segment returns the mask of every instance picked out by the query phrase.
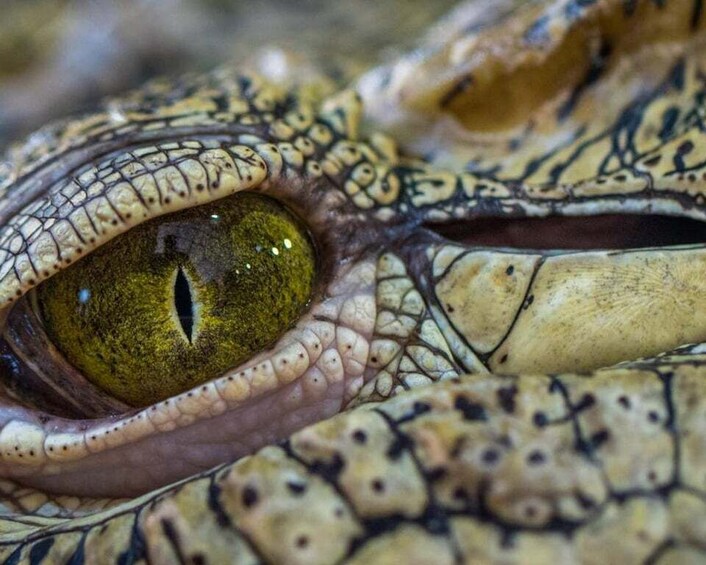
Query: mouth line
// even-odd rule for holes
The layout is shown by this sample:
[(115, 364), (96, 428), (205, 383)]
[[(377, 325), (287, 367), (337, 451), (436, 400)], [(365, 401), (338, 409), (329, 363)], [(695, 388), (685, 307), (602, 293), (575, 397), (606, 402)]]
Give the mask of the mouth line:
[(532, 250), (607, 250), (653, 248), (706, 243), (706, 223), (689, 218), (660, 215), (605, 214), (594, 216), (554, 216), (543, 218), (481, 218), (470, 221), (428, 225), (428, 229), (449, 240), (469, 246), (514, 248)]

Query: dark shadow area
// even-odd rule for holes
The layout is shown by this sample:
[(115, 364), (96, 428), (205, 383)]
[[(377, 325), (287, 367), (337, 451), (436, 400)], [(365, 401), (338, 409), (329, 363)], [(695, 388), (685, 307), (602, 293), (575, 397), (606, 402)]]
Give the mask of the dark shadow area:
[(426, 225), (427, 228), (446, 238), (466, 245), (496, 247), (506, 247), (526, 249), (624, 249), (680, 245), (706, 242), (706, 223), (688, 218), (653, 215), (648, 216), (615, 214), (598, 216), (531, 218), (483, 218), (443, 225)]

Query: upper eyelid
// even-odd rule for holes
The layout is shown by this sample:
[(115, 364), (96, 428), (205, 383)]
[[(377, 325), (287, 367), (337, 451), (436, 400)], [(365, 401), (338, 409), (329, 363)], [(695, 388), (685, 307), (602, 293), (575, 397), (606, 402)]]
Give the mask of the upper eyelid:
[[(100, 166), (90, 166), (84, 174), (64, 181), (51, 197), (46, 197), (13, 217), (4, 227), (4, 235), (0, 240), (0, 303), (10, 304), (28, 290), (57, 271), (68, 266), (87, 252), (125, 231), (133, 225), (154, 217), (196, 205), (240, 191), (256, 187), (267, 179), (267, 163), (250, 147), (235, 144), (230, 147), (203, 148), (198, 152), (194, 149), (176, 167), (166, 161), (160, 169), (150, 171), (149, 156), (136, 158), (122, 165), (122, 169), (108, 163), (114, 172), (100, 179)], [(212, 185), (206, 166), (219, 173), (217, 186), (198, 190), (198, 185), (208, 182)], [(174, 194), (169, 176), (177, 173), (187, 188)], [(129, 181), (124, 180), (126, 167), (136, 169)], [(58, 206), (54, 203), (58, 192), (64, 202)], [(49, 216), (43, 223), (35, 218)], [(115, 176), (111, 185), (106, 179)]]
[[(356, 132), (347, 131), (357, 125), (340, 117), (358, 113), (354, 108), (341, 109), (340, 104), (360, 105), (359, 99), (350, 96), (331, 104), (317, 116), (311, 99), (304, 100), (252, 77), (224, 72), (193, 79), (196, 92), (178, 82), (173, 93), (159, 85), (150, 96), (166, 98), (162, 105), (151, 102), (142, 107), (138, 97), (109, 106), (105, 114), (96, 114), (66, 128), (66, 123), (48, 129), (46, 155), (33, 168), (31, 156), (16, 150), (10, 174), (0, 178), (0, 188), (16, 190), (19, 198), (0, 200), (0, 301), (0, 305), (12, 303), (29, 289), (94, 248), (141, 221), (219, 198), (235, 191), (253, 189), (268, 181), (299, 176), (322, 177), (321, 149)], [(213, 95), (214, 85), (231, 94), (228, 103), (234, 109), (208, 112), (208, 97)], [(200, 155), (177, 155), (174, 164), (166, 153), (191, 151)], [(171, 191), (172, 183), (183, 181), (187, 189)], [(73, 172), (62, 169), (64, 161), (72, 164)], [(62, 138), (62, 131), (73, 132), (67, 139)], [(299, 143), (300, 138), (310, 142), (305, 146)], [(130, 185), (142, 182), (141, 190)], [(116, 183), (106, 187), (106, 178)], [(177, 175), (170, 179), (163, 171)], [(199, 87), (205, 90), (199, 98)], [(135, 209), (126, 213), (126, 206)]]

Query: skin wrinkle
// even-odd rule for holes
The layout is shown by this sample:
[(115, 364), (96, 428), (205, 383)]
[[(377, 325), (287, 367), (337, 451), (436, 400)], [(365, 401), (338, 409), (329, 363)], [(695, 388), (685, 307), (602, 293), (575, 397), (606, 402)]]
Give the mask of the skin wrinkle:
[[(688, 28), (692, 3), (640, 3), (633, 15), (620, 1), (566, 2), (533, 5), (499, 26), (440, 36), (435, 48), (400, 56), (387, 82), (363, 91), (365, 105), (353, 92), (306, 98), (297, 87), (226, 72), (160, 90), (139, 109), (125, 109), (129, 133), (139, 130), (146, 114), (155, 113), (166, 133), (181, 122), (223, 124), (203, 110), (215, 92), (233, 94), (228, 121), (259, 130), (230, 139), (164, 141), (89, 162), (68, 180), (46, 187), (47, 198), (18, 213), (0, 234), (0, 250), (7, 254), (0, 291), (9, 300), (41, 283), (44, 273), (29, 278), (27, 265), (58, 259), (51, 237), (58, 238), (74, 262), (79, 238), (94, 233), (98, 246), (141, 218), (127, 218), (128, 209), (157, 215), (219, 197), (218, 190), (255, 190), (280, 199), (307, 222), (319, 247), (322, 278), (309, 310), (275, 345), (238, 369), (233, 381), (220, 379), (135, 414), (124, 428), (102, 419), (100, 439), (89, 441), (90, 456), (71, 441), (95, 431), (83, 421), (40, 420), (26, 409), (14, 409), (0, 432), (0, 469), (41, 490), (126, 496), (204, 469), (178, 485), (82, 519), (51, 522), (26, 542), (28, 530), (13, 530), (0, 538), (0, 557), (26, 557), (30, 548), (66, 562), (80, 546), (93, 558), (109, 548), (145, 552), (136, 559), (202, 558), (241, 547), (233, 558), (301, 562), (410, 561), (430, 551), (457, 562), (654, 561), (669, 550), (684, 548), (702, 555), (704, 412), (703, 346), (684, 344), (698, 338), (706, 308), (701, 243), (681, 248), (576, 252), (477, 249), (445, 240), (432, 231), (436, 224), (496, 215), (510, 217), (618, 213), (672, 214), (704, 219), (701, 37)], [(389, 137), (357, 133), (361, 111), (367, 111), (366, 130), (382, 123), (376, 101), (395, 104), (394, 119), (411, 113), (423, 119), (394, 130), (408, 148), (456, 111), (466, 127), (488, 128), (487, 115), (473, 107), (478, 92), (459, 65), (477, 33), (479, 44), (496, 45), (500, 56), (474, 70), (485, 89), (510, 72), (520, 83), (529, 122), (516, 150), (496, 144), (467, 144), (452, 136), (422, 160), (399, 153)], [(534, 75), (548, 77), (587, 45), (586, 36), (613, 38), (622, 40), (596, 87), (585, 85), (572, 110), (553, 115), (567, 93), (531, 83)], [(192, 194), (171, 190), (166, 151), (185, 151), (183, 171)], [(40, 467), (25, 463), (33, 445), (39, 459), (55, 431), (55, 455)], [(666, 108), (693, 116), (660, 136)], [(655, 283), (667, 279), (679, 292), (680, 315), (669, 316), (674, 295)], [(244, 176), (211, 186), (231, 161)], [(667, 30), (679, 49), (663, 49), (652, 32)], [(68, 145), (97, 136), (89, 119)], [(631, 48), (636, 41), (655, 58), (654, 68), (641, 69), (644, 51)], [(637, 315), (617, 336), (603, 330), (621, 327), (626, 310)], [(634, 99), (630, 87), (644, 75), (646, 92)], [(68, 222), (77, 206), (84, 216), (78, 230)], [(450, 90), (427, 78), (441, 71)], [(162, 199), (160, 206), (144, 206), (150, 193)], [(488, 374), (489, 365), (502, 374), (504, 365), (520, 375)], [(651, 81), (653, 69), (671, 69), (658, 81)], [(528, 168), (518, 181), (519, 158)], [(662, 163), (645, 164), (657, 151)], [(437, 54), (456, 53), (442, 64)], [(513, 102), (497, 96), (498, 107)], [(675, 165), (684, 175), (673, 181)], [(531, 50), (547, 50), (533, 60)]]

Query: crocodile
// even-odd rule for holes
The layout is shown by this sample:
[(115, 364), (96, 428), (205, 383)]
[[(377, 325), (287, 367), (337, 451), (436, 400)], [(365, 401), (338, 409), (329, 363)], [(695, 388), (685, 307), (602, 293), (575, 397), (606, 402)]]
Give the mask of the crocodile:
[(78, 118), (55, 122), (10, 148), (0, 164), (0, 300), (2, 308), (0, 439), (0, 555), (5, 563), (369, 563), (702, 562), (706, 556), (706, 251), (706, 72), (703, 4), (698, 0), (553, 0), (463, 4), (435, 25), (416, 48), (344, 83), (297, 60), (248, 72), (231, 68), (152, 83)]

